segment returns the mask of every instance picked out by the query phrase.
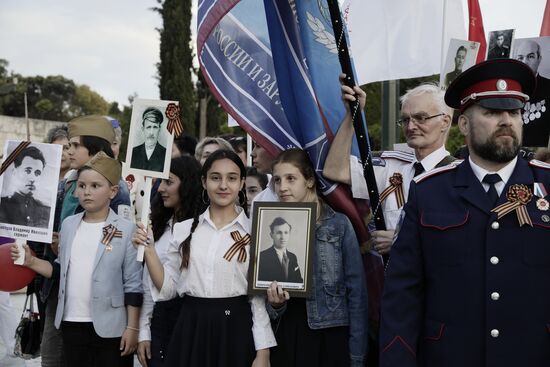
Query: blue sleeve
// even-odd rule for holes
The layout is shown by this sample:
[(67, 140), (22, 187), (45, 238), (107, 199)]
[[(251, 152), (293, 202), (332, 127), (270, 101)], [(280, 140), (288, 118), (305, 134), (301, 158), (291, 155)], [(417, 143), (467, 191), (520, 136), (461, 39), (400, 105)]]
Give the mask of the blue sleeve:
[(139, 307), (142, 305), (143, 299), (142, 274), (143, 268), (143, 263), (136, 261), (137, 251), (131, 242), (135, 227), (131, 222), (127, 222), (128, 234), (125, 239), (126, 251), (123, 267), (123, 284), (125, 296), (125, 305), (129, 305)]
[(118, 192), (114, 199), (112, 200), (110, 204), (110, 208), (118, 214), (118, 209), (119, 205), (123, 205), (130, 206), (130, 195), (127, 184), (124, 180), (121, 179), (118, 184), (119, 188)]
[(344, 230), (343, 243), (343, 260), (344, 278), (345, 282), (350, 323), (350, 337), (349, 342), (351, 366), (363, 366), (365, 357), (367, 353), (368, 336), (368, 299), (364, 269), (358, 241), (351, 223), (348, 218), (342, 215), (344, 221), (343, 226)]
[(412, 181), (409, 191), (409, 197), (404, 209), (404, 217), (391, 250), (385, 281), (381, 309), (380, 348), (380, 367), (400, 366), (405, 367), (417, 367), (416, 359), (417, 343), (420, 332), (420, 322), (423, 311), (423, 280), (424, 276), (423, 269), (423, 259), (420, 242), (418, 213), (416, 193), (417, 185)]

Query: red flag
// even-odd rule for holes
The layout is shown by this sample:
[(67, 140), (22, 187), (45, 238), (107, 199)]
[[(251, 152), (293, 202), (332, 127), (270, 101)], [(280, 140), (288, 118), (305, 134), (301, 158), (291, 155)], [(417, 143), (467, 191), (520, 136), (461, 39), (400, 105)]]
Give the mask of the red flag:
[(547, 0), (547, 2), (543, 16), (542, 26), (541, 27), (540, 36), (550, 36), (550, 0)]
[(469, 20), (469, 29), (468, 40), (478, 42), (480, 43), (479, 51), (477, 57), (476, 63), (479, 63), (485, 60), (486, 48), (487, 47), (485, 34), (483, 24), (482, 16), (478, 0), (468, 0)]

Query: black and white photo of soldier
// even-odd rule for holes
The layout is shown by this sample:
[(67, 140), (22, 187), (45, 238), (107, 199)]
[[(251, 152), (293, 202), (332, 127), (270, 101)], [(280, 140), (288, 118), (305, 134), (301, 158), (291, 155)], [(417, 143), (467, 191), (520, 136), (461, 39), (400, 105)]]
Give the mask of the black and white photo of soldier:
[(465, 46), (461, 45), (457, 50), (454, 60), (454, 70), (446, 74), (444, 82), (444, 85), (447, 87), (458, 75), (462, 73), (464, 64), (466, 60), (466, 56), (468, 52)]
[(520, 39), (516, 39), (513, 51), (513, 58), (524, 63), (530, 67), (532, 71), (536, 74), (537, 82), (535, 91), (528, 102), (524, 105), (523, 112), (524, 132), (523, 145), (533, 147), (545, 147), (548, 145), (550, 132), (550, 113), (548, 110), (548, 102), (550, 99), (550, 79), (541, 75), (544, 63), (550, 69), (550, 37), (539, 37), (541, 38)]
[(161, 172), (163, 171), (165, 166), (166, 148), (160, 143), (159, 139), (161, 128), (164, 118), (163, 114), (157, 107), (147, 107), (142, 114), (142, 131), (144, 139), (144, 143), (134, 147), (132, 151), (131, 168)]
[(487, 60), (491, 59), (506, 58), (510, 58), (510, 52), (513, 39), (514, 29), (505, 30), (490, 32), (489, 37), (489, 44), (488, 49)]
[(32, 227), (47, 228), (49, 223), (50, 211), (51, 207), (36, 198), (36, 194), (40, 183), (44, 175), (44, 170), (46, 166), (46, 160), (41, 150), (34, 146), (28, 146), (20, 152), (13, 162), (14, 168), (11, 180), (14, 191), (10, 196), (7, 190), (7, 186), (3, 187), (0, 199), (0, 222)]

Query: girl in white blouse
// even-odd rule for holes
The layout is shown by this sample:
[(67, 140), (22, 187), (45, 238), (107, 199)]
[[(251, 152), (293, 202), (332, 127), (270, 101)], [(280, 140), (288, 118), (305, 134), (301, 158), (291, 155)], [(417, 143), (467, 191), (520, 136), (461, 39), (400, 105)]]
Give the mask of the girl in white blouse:
[(175, 224), (166, 263), (162, 265), (145, 231), (138, 229), (133, 239), (134, 245), (145, 245), (145, 260), (151, 276), (153, 300), (171, 299), (177, 294), (183, 297), (183, 304), (168, 348), (165, 366), (201, 366), (256, 367), (269, 365), (269, 348), (276, 345), (265, 306), (265, 298), (259, 296), (247, 297), (247, 276), (249, 261), (249, 223), (243, 208), (234, 206), (238, 196), (242, 206), (246, 202), (243, 188), (246, 172), (243, 163), (233, 151), (219, 150), (211, 154), (202, 166), (201, 177), (203, 189), (202, 199), (210, 204), (206, 211), (190, 220)]
[[(174, 224), (192, 218), (196, 212), (203, 212), (206, 207), (202, 202), (200, 195), (202, 190), (200, 176), (201, 166), (193, 156), (183, 156), (172, 159), (169, 177), (161, 181), (159, 188), (152, 201), (151, 206), (152, 236), (155, 242), (155, 250), (161, 262), (165, 263)], [(158, 367), (164, 365), (168, 344), (182, 304), (182, 298), (177, 296), (170, 300), (154, 302), (151, 293), (149, 272), (146, 265), (143, 272), (144, 301), (140, 311), (139, 330), (138, 360), (144, 367)]]

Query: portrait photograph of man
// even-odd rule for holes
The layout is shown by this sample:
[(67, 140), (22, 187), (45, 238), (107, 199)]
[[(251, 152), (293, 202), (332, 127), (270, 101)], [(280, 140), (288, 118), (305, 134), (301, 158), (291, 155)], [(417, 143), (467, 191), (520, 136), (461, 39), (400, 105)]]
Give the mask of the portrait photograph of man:
[(315, 217), (311, 215), (313, 206), (309, 203), (276, 203), (262, 202), (255, 205), (255, 215), (253, 215), (252, 242), (251, 261), (252, 290), (259, 289), (264, 291), (275, 281), (287, 290), (301, 292), (298, 296), (305, 296), (311, 275), (312, 258), (309, 254), (313, 238)]
[(166, 113), (166, 107), (169, 101), (160, 101), (136, 99), (133, 103), (132, 115), (130, 129), (130, 140), (128, 145), (127, 158), (127, 162), (130, 162), (130, 169), (137, 170), (136, 173), (146, 176), (163, 178), (168, 175), (173, 137), (167, 130), (168, 120)]
[[(9, 155), (19, 146), (20, 142), (8, 141), (4, 153), (4, 161), (9, 159), (11, 163), (0, 178), (2, 185), (0, 193), (0, 223), (8, 224), (36, 229), (42, 229), (40, 237), (47, 238), (48, 230), (52, 230), (53, 220), (53, 213), (55, 209), (55, 203), (57, 180), (61, 157), (61, 146), (48, 144), (31, 144), (23, 148), (17, 149), (18, 155)], [(11, 235), (13, 227), (5, 226), (0, 232), (0, 234)], [(8, 233), (2, 232), (7, 229)]]
[(491, 59), (506, 58), (510, 58), (510, 52), (512, 45), (514, 34), (514, 29), (509, 29), (505, 30), (494, 31), (489, 33), (489, 43), (488, 47), (487, 60)]
[(523, 145), (531, 147), (545, 147), (549, 145), (550, 125), (550, 113), (548, 103), (550, 100), (550, 37), (532, 38), (516, 39), (514, 45), (512, 53), (512, 58), (522, 62), (530, 67), (533, 72), (536, 76), (537, 81), (535, 90), (529, 101), (524, 105), (522, 117), (524, 123), (523, 134), (524, 132)]
[(454, 79), (463, 72), (475, 64), (479, 47), (479, 43), (465, 40), (451, 39), (449, 46), (443, 73), (441, 73), (440, 84), (442, 87), (447, 88)]

